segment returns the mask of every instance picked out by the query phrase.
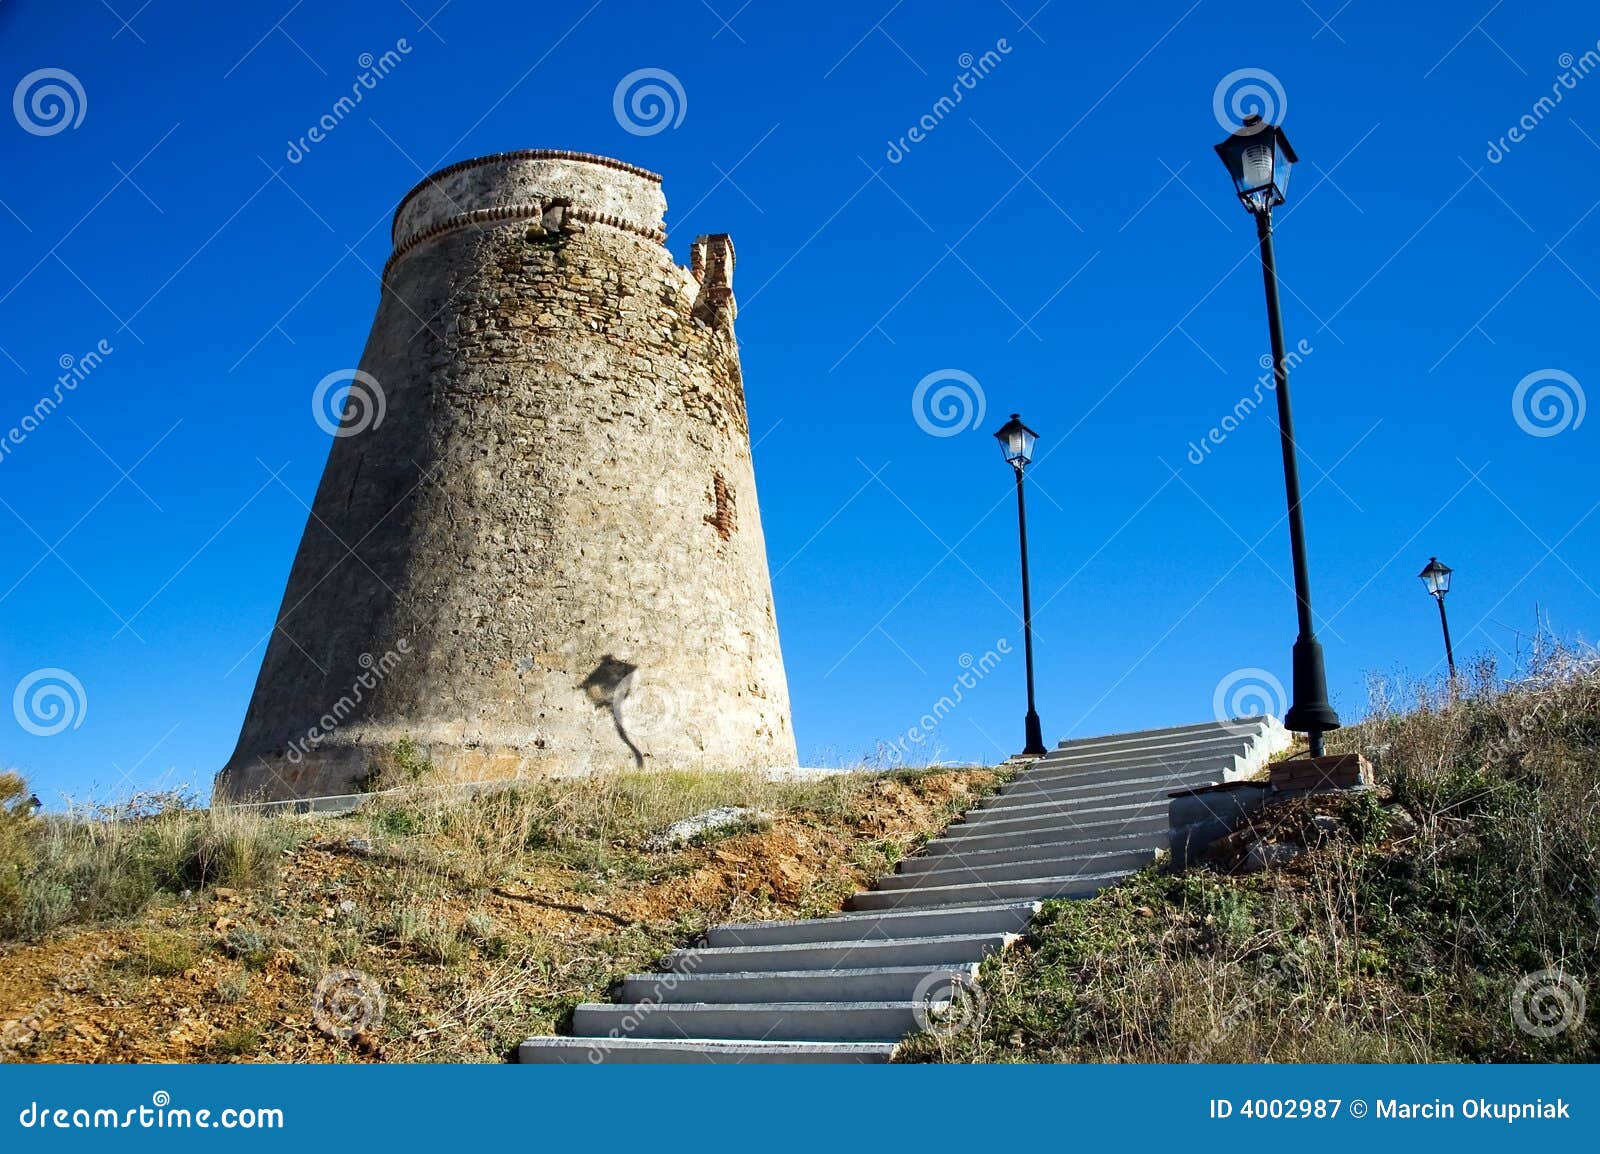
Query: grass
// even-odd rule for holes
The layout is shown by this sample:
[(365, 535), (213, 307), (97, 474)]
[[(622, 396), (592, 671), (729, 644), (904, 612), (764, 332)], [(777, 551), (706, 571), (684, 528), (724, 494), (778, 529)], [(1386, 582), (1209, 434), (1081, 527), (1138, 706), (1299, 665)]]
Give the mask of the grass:
[(266, 820), (246, 812), (197, 810), (184, 796), (168, 793), (140, 795), (117, 807), (100, 807), (62, 817), (38, 818), (20, 798), (27, 789), (13, 773), (0, 776), (0, 881), (0, 939), (32, 939), (62, 925), (100, 922), (136, 914), (159, 892), (178, 893), (214, 885), (251, 886), (271, 880), (279, 857), (304, 833), (291, 822)]
[(1273, 838), (1303, 843), (1309, 852), (1288, 866), (1249, 877), (1198, 869), (1179, 875), (1149, 871), (1088, 901), (1050, 903), (1020, 948), (984, 964), (981, 994), (962, 1016), (964, 1028), (917, 1039), (907, 1056), (918, 1061), (1273, 1062), (1503, 1062), (1600, 1060), (1600, 1033), (1577, 1009), (1600, 967), (1600, 665), (1560, 649), (1542, 653), (1525, 675), (1506, 683), (1485, 663), (1455, 687), (1375, 684), (1368, 719), (1330, 736), (1330, 752), (1359, 751), (1375, 762), (1379, 791), (1284, 804), (1261, 820)]
[[(841, 775), (806, 781), (772, 781), (759, 774), (680, 772), (628, 773), (569, 780), (536, 780), (474, 796), (420, 789), (380, 795), (344, 824), (346, 834), (408, 841), (406, 868), (412, 873), (451, 878), (469, 887), (489, 887), (517, 873), (535, 855), (602, 878), (647, 879), (660, 875), (664, 862), (645, 850), (648, 836), (671, 823), (725, 804), (772, 812), (805, 812), (816, 820), (849, 823), (878, 781), (915, 779), (919, 770), (869, 776)], [(318, 829), (315, 822), (291, 816), (264, 816), (249, 810), (196, 808), (191, 799), (176, 793), (145, 794), (113, 807), (92, 807), (58, 818), (33, 815), (25, 782), (13, 773), (0, 774), (0, 940), (31, 940), (61, 926), (104, 923), (138, 914), (158, 893), (181, 894), (220, 885), (244, 890), (270, 885), (282, 857)], [(749, 821), (699, 835), (693, 844), (703, 846), (764, 827), (764, 821)], [(395, 756), (408, 782), (420, 783), (426, 772), (404, 745)]]
[[(20, 778), (0, 774), (0, 945), (0, 980), (26, 964), (56, 969), (35, 976), (18, 1044), (26, 1055), (54, 1060), (100, 1058), (81, 1026), (116, 1018), (119, 1055), (200, 1060), (498, 1060), (524, 1035), (556, 1029), (577, 1001), (600, 998), (620, 975), (645, 968), (716, 921), (829, 913), (862, 881), (886, 870), (997, 781), (992, 774), (906, 771), (777, 783), (756, 775), (659, 772), (523, 782), (475, 795), (433, 789), (410, 767), (419, 788), (375, 796), (357, 813), (332, 819), (199, 810), (169, 795), (58, 819), (35, 816)], [(1455, 686), (1374, 684), (1367, 719), (1331, 736), (1330, 751), (1362, 751), (1378, 770), (1379, 790), (1287, 802), (1260, 818), (1262, 834), (1307, 848), (1295, 861), (1259, 874), (1147, 872), (1088, 901), (1050, 903), (1019, 948), (985, 962), (981, 987), (955, 1027), (910, 1042), (910, 1061), (1600, 1061), (1600, 1034), (1575, 1008), (1600, 968), (1600, 663), (1553, 649), (1509, 681), (1483, 663)], [(317, 982), (342, 969), (371, 975), (385, 993), (385, 1012), (361, 1047), (319, 1032), (309, 1008)], [(651, 839), (672, 822), (729, 804), (771, 816), (667, 850)], [(169, 1005), (186, 1006), (184, 1048), (168, 1040)]]
[[(206, 811), (168, 794), (47, 819), (33, 815), (21, 780), (0, 780), (0, 1008), (0, 1049), (39, 1061), (105, 1060), (114, 1037), (118, 1060), (395, 1061), (491, 1061), (503, 1058), (524, 1036), (555, 1030), (579, 1001), (600, 999), (623, 974), (650, 969), (662, 954), (691, 942), (713, 921), (824, 914), (999, 782), (987, 771), (907, 771), (845, 774), (804, 781), (771, 781), (757, 774), (658, 772), (524, 781), (477, 793), (439, 789), (412, 765), (403, 774), (416, 785), (376, 795), (349, 816), (265, 815), (245, 810)], [(386, 1000), (381, 1018), (355, 1042), (318, 1022), (313, 991), (330, 976), (350, 970), (370, 978)], [(763, 815), (668, 848), (655, 836), (674, 822), (722, 806), (740, 806)]]

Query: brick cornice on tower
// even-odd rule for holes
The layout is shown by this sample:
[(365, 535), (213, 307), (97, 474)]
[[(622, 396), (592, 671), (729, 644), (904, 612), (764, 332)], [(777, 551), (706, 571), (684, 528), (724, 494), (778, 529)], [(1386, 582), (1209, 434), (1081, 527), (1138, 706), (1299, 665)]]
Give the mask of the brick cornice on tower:
[(630, 174), (661, 185), (663, 176), (652, 171), (608, 157), (576, 151), (545, 149), (510, 150), (509, 151), (461, 161), (434, 172), (413, 186), (401, 199), (395, 210), (391, 231), (391, 242), (398, 242), (400, 217), (413, 198), (426, 189), (455, 174), (472, 169), (514, 161), (559, 160), (590, 164)]
[(396, 243), (383, 271), (383, 279), (387, 281), (391, 268), (400, 260), (419, 246), (447, 233), (470, 227), (537, 223), (537, 228), (544, 233), (559, 233), (572, 224), (594, 224), (621, 229), (659, 244), (665, 244), (666, 236), (664, 229), (642, 227), (616, 215), (573, 206), (567, 199), (554, 198), (543, 201), (475, 209), (447, 217), (409, 235)]

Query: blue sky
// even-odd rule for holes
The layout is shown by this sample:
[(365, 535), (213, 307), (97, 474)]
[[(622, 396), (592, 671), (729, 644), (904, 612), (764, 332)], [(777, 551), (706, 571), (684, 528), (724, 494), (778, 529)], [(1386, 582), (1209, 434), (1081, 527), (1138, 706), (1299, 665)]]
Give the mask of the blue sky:
[[(1017, 410), (1042, 434), (1030, 505), (1041, 713), (1047, 738), (1206, 719), (1230, 674), (1257, 668), (1287, 683), (1294, 617), (1275, 425), (1263, 409), (1193, 464), (1189, 451), (1253, 388), (1267, 341), (1254, 233), (1214, 156), (1219, 84), (1264, 85), (1301, 155), (1277, 229), (1288, 339), (1309, 349), (1294, 375), (1316, 609), (1336, 705), (1359, 715), (1369, 671), (1439, 672), (1438, 619), (1414, 574), (1435, 553), (1458, 569), (1450, 604), (1459, 653), (1514, 654), (1541, 614), (1564, 636), (1593, 637), (1600, 538), (1592, 464), (1600, 418), (1576, 419), (1600, 378), (1600, 74), (1584, 74), (1600, 30), (1591, 4), (1286, 3), (1249, 15), (1214, 0), (1113, 7), (991, 0), (957, 4), (780, 5), (766, 0), (560, 6), (395, 0), (325, 6), (10, 1), (0, 7), (0, 77), (11, 91), (42, 68), (68, 72), (69, 125), (36, 120), (26, 97), (0, 125), (0, 440), (101, 341), (109, 351), (50, 414), (0, 453), (0, 687), (7, 699), (40, 670), (71, 673), (66, 728), (0, 709), (0, 763), (23, 770), (47, 799), (187, 782), (204, 791), (233, 745), (330, 440), (309, 411), (316, 382), (356, 363), (374, 310), (393, 205), (425, 173), (468, 156), (551, 146), (613, 155), (664, 173), (671, 248), (681, 262), (696, 232), (730, 231), (738, 247), (739, 325), (764, 522), (802, 761), (847, 761), (903, 734), (962, 673), (962, 656), (1020, 642), (1012, 481), (989, 434)], [(937, 730), (943, 757), (994, 760), (1021, 744), (1022, 666), (1010, 657)], [(643, 67), (669, 71), (682, 89), (681, 122), (646, 136), (613, 114), (618, 82)], [(948, 369), (978, 384), (959, 431), (926, 432), (911, 403), (919, 382)], [(404, 42), (398, 63), (320, 143), (287, 155), (376, 57)], [(935, 107), (986, 50), (996, 54), (954, 110)], [(1546, 425), (1512, 407), (1519, 384), (1526, 402), (1551, 387)]]

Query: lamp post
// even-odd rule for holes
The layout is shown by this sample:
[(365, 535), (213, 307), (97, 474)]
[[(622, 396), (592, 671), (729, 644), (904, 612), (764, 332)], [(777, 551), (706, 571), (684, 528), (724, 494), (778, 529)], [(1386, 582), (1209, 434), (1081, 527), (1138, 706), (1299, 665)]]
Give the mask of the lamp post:
[(1289, 167), (1299, 160), (1282, 129), (1253, 115), (1215, 149), (1233, 178), (1241, 203), (1256, 219), (1263, 271), (1274, 374), (1298, 617), (1298, 635), (1293, 648), (1293, 701), (1284, 719), (1287, 729), (1308, 734), (1311, 757), (1324, 754), (1323, 732), (1340, 727), (1338, 716), (1328, 701), (1322, 649), (1314, 634), (1295, 438), (1293, 427), (1272, 234), (1272, 208), (1284, 203)]
[(1031, 608), (1024, 490), (1024, 469), (1031, 461), (1037, 434), (1022, 422), (1018, 414), (1012, 414), (1009, 421), (994, 434), (1000, 442), (1005, 460), (1013, 467), (1015, 476), (1019, 528), (1027, 707), (1023, 756), (1038, 757), (1048, 753), (1043, 741), (1040, 720), (1036, 711), (1031, 624)]
[(1436, 557), (1430, 557), (1430, 561), (1419, 574), (1429, 592), (1437, 601), (1445, 647), (1450, 680), (1453, 684), (1457, 675), (1445, 605), (1445, 596), (1450, 589), (1453, 570), (1440, 562)]

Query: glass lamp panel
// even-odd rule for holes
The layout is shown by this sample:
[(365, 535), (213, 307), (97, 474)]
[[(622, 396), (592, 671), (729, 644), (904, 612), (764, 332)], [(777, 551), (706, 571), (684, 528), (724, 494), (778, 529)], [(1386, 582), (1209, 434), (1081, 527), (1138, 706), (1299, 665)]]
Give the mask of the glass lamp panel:
[(1244, 147), (1241, 158), (1240, 193), (1272, 184), (1274, 176), (1275, 146), (1270, 136), (1263, 134)]
[(1434, 557), (1419, 575), (1424, 582), (1429, 593), (1436, 596), (1441, 596), (1448, 593), (1450, 587), (1452, 571), (1449, 567), (1442, 564)]
[(1276, 134), (1276, 153), (1273, 177), (1273, 182), (1276, 189), (1278, 202), (1282, 202), (1286, 195), (1288, 181), (1293, 167), (1293, 162), (1283, 146), (1283, 138), (1280, 134)]

